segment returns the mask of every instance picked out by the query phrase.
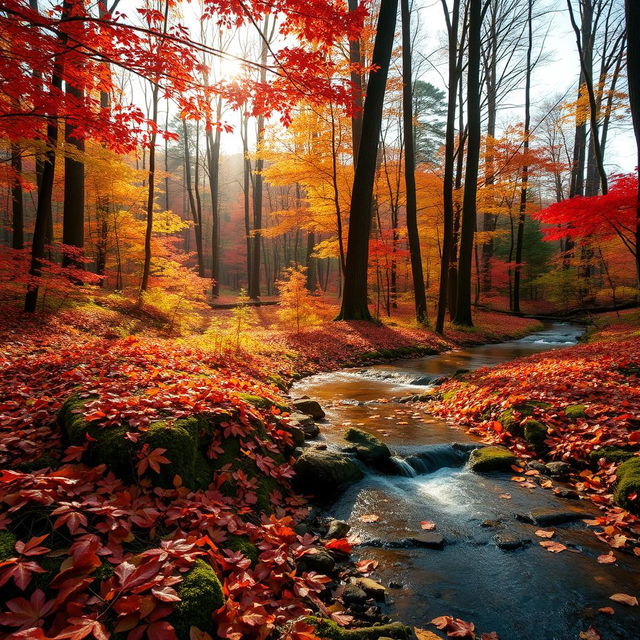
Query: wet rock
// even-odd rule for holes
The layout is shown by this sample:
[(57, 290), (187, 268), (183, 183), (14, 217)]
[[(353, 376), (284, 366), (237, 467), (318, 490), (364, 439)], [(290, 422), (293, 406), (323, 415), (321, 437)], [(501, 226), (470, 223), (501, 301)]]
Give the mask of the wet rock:
[(317, 450), (323, 451), (327, 450), (327, 444), (325, 443), (318, 443), (313, 445), (313, 448)]
[(363, 475), (358, 466), (348, 457), (339, 453), (319, 450), (315, 448), (309, 448), (304, 451), (294, 464), (295, 477), (294, 484), (298, 490), (320, 497), (334, 493), (338, 490), (361, 479)]
[(499, 548), (503, 550), (512, 550), (520, 548), (530, 542), (530, 539), (520, 537), (512, 533), (504, 532), (495, 535), (493, 539), (496, 545)]
[(292, 437), (294, 446), (298, 447), (304, 444), (305, 440), (305, 433), (302, 428), (294, 424), (289, 423), (286, 427), (286, 431), (290, 433)]
[(439, 386), (443, 384), (449, 380), (450, 379), (446, 376), (441, 376), (432, 380), (432, 385), (437, 386)]
[(559, 488), (553, 491), (556, 495), (562, 498), (572, 500), (576, 500), (580, 497), (577, 491), (570, 489), (563, 488)]
[(469, 461), (469, 467), (474, 471), (478, 472), (501, 471), (508, 470), (510, 466), (516, 463), (517, 459), (508, 449), (498, 446), (488, 446), (476, 449), (472, 452)]
[(499, 528), (503, 525), (501, 520), (486, 520), (481, 523), (481, 527), (488, 528)]
[(305, 438), (310, 439), (315, 437), (320, 433), (320, 429), (311, 416), (301, 413), (292, 413), (289, 418), (289, 424), (302, 430)]
[(516, 518), (522, 521), (527, 522), (541, 526), (547, 526), (571, 522), (592, 517), (593, 514), (587, 511), (579, 510), (575, 511), (541, 507), (532, 510), (526, 514), (516, 514)]
[(325, 413), (318, 401), (304, 398), (294, 399), (292, 406), (300, 413), (310, 416), (314, 419), (322, 419), (325, 417)]
[(531, 461), (527, 463), (527, 468), (531, 470), (535, 470), (544, 475), (549, 475), (550, 473), (548, 466), (540, 462), (536, 461)]
[(425, 386), (430, 384), (432, 379), (428, 376), (422, 376), (415, 379), (411, 382), (411, 384)]
[(386, 444), (374, 436), (362, 430), (350, 427), (345, 436), (346, 441), (354, 443), (356, 456), (366, 464), (386, 471), (390, 464), (391, 453)]
[(529, 419), (524, 426), (524, 438), (539, 455), (547, 449), (545, 442), (548, 432), (548, 427), (537, 420)]
[(461, 368), (455, 371), (452, 377), (456, 378), (457, 377), (461, 377), (468, 373), (469, 373), (469, 369)]
[(342, 592), (342, 598), (346, 605), (361, 604), (365, 603), (368, 597), (366, 592), (356, 584), (346, 584)]
[(327, 539), (336, 539), (343, 538), (347, 535), (350, 530), (351, 526), (347, 522), (335, 519), (330, 522), (328, 530), (326, 536)]
[(552, 477), (564, 477), (568, 476), (571, 470), (571, 467), (568, 463), (560, 461), (553, 461), (546, 464), (548, 471)]
[(326, 550), (322, 548), (312, 548), (297, 560), (296, 565), (300, 572), (308, 572), (313, 571), (325, 575), (331, 575), (335, 569), (335, 561), (331, 554)]
[(392, 589), (400, 589), (404, 587), (403, 583), (402, 583), (395, 581), (390, 581), (389, 583), (389, 587)]
[(364, 578), (356, 578), (355, 585), (361, 589), (369, 596), (380, 602), (384, 601), (386, 592), (386, 587), (370, 578), (362, 577)]
[(407, 546), (411, 546), (436, 549), (443, 549), (446, 540), (442, 534), (435, 532), (425, 532), (419, 533), (403, 541), (407, 543)]
[(401, 397), (396, 401), (400, 403), (405, 403), (414, 402), (418, 396), (414, 395), (410, 395), (408, 396)]

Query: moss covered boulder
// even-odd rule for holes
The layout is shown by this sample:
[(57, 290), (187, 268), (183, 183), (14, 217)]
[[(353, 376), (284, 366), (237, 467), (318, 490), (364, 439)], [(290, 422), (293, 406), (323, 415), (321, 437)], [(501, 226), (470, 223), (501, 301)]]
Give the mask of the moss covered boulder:
[(359, 467), (347, 456), (334, 452), (315, 449), (307, 449), (296, 461), (294, 465), (295, 476), (294, 481), (295, 486), (304, 493), (308, 493), (320, 498), (329, 497), (344, 487), (361, 479), (363, 475)]
[(221, 583), (211, 566), (202, 560), (197, 560), (193, 567), (185, 576), (183, 580), (176, 588), (178, 595), (181, 599), (177, 604), (170, 618), (170, 622), (174, 627), (179, 640), (190, 640), (190, 628), (193, 626), (215, 637), (216, 626), (212, 617), (214, 612), (222, 606), (225, 601)]
[(585, 417), (585, 405), (581, 404), (577, 404), (575, 405), (571, 405), (566, 407), (564, 411), (566, 417), (572, 420)]
[(498, 446), (489, 446), (476, 449), (472, 452), (469, 461), (469, 466), (474, 472), (507, 471), (511, 465), (515, 464), (517, 460), (516, 456), (506, 448)]
[(619, 506), (635, 514), (640, 514), (640, 457), (633, 457), (620, 464), (616, 472), (617, 482), (614, 494), (614, 502)]
[(345, 434), (345, 439), (349, 442), (355, 445), (356, 454), (358, 458), (368, 465), (379, 469), (386, 470), (390, 465), (391, 452), (385, 443), (376, 437), (360, 429), (350, 427)]
[(604, 459), (607, 462), (612, 463), (610, 462), (620, 463), (634, 457), (634, 450), (630, 449), (610, 446), (599, 448), (590, 452), (589, 457), (590, 462), (596, 464), (600, 459)]
[(522, 437), (524, 434), (524, 428), (522, 422), (524, 418), (533, 417), (538, 409), (548, 408), (550, 404), (540, 401), (531, 400), (525, 402), (519, 403), (502, 412), (498, 419), (504, 429), (517, 436)]
[(524, 426), (524, 437), (528, 444), (538, 453), (543, 453), (547, 448), (545, 442), (548, 433), (548, 429), (545, 425), (538, 421), (533, 419), (528, 419)]
[(413, 633), (410, 627), (397, 622), (369, 627), (363, 627), (355, 629), (344, 629), (332, 621), (323, 618), (313, 617), (305, 619), (308, 623), (315, 627), (316, 633), (320, 638), (328, 640), (379, 640), (383, 638), (390, 638), (394, 640), (408, 640), (413, 637)]
[(3, 529), (0, 533), (0, 562), (7, 560), (7, 559), (16, 555), (15, 549), (15, 545), (17, 541), (17, 537), (12, 533)]

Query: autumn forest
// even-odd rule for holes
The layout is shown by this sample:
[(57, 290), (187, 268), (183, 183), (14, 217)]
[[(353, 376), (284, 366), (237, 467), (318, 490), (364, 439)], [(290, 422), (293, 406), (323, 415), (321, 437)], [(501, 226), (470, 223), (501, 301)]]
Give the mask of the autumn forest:
[(640, 0), (61, 0), (0, 0), (0, 637), (9, 640), (417, 640), (628, 640), (638, 633), (640, 554)]

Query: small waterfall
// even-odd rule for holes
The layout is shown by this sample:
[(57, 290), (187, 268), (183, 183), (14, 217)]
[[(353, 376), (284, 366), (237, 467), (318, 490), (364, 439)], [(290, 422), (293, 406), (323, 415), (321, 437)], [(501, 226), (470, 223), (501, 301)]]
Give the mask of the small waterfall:
[(415, 477), (417, 474), (416, 470), (405, 460), (398, 456), (392, 456), (390, 460), (398, 471), (400, 475), (407, 477)]
[(461, 446), (455, 443), (449, 444), (434, 445), (424, 450), (408, 456), (404, 462), (410, 465), (414, 470), (414, 474), (427, 474), (432, 473), (444, 467), (459, 467), (463, 465), (468, 457), (470, 447)]

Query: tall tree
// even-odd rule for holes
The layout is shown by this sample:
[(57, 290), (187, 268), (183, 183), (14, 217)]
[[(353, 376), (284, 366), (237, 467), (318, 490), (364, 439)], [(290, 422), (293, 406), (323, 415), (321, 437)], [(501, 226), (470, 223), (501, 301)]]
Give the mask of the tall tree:
[[(351, 67), (350, 78), (353, 89), (352, 139), (353, 161), (356, 164), (362, 132), (362, 100), (363, 94), (362, 77), (360, 69), (361, 61), (361, 44), (359, 38), (354, 38), (349, 40), (349, 59)], [(355, 12), (358, 8), (358, 0), (348, 0), (349, 12)]]
[(372, 60), (373, 69), (369, 76), (363, 112), (362, 135), (355, 172), (351, 200), (344, 286), (341, 310), (337, 319), (342, 320), (372, 320), (368, 307), (368, 254), (374, 181), (386, 85), (394, 37), (398, 5), (398, 0), (381, 0)]
[(412, 52), (411, 35), (411, 8), (408, 0), (401, 0), (402, 34), (402, 64), (403, 86), (402, 98), (403, 106), (403, 123), (405, 158), (406, 212), (406, 220), (412, 271), (416, 317), (418, 323), (427, 323), (427, 308), (423, 269), (417, 218), (414, 135), (413, 124), (414, 117), (413, 104)]
[(471, 276), (474, 238), (476, 226), (476, 200), (481, 138), (480, 73), (480, 38), (482, 22), (482, 0), (469, 0), (468, 54), (467, 75), (467, 147), (462, 216), (460, 234), (458, 270), (458, 282), (454, 323), (465, 326), (472, 326), (471, 299)]
[(446, 0), (442, 0), (448, 36), (448, 86), (443, 187), (443, 237), (440, 270), (439, 291), (436, 327), (438, 333), (443, 333), (447, 302), (449, 267), (453, 250), (454, 216), (453, 189), (454, 179), (456, 99), (459, 79), (457, 49), (460, 12), (460, 0), (454, 0), (450, 16)]
[(627, 30), (627, 68), (630, 104), (637, 149), (638, 193), (636, 215), (635, 240), (636, 252), (635, 257), (638, 282), (640, 282), (640, 242), (640, 27), (640, 0), (625, 0), (625, 10)]
[(12, 207), (12, 249), (23, 249), (24, 243), (24, 204), (22, 184), (22, 159), (21, 150), (18, 144), (11, 145), (11, 166), (13, 174), (12, 179), (11, 193)]

